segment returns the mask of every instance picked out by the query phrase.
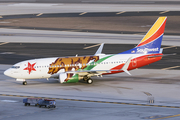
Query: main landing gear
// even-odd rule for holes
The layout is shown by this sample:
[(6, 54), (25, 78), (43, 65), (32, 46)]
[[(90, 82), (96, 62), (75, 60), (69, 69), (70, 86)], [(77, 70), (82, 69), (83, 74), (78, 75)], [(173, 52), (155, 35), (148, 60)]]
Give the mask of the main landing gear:
[(93, 81), (90, 77), (87, 81), (88, 84), (92, 84), (93, 82)]
[(27, 81), (23, 81), (22, 85), (23, 83), (23, 85), (27, 85)]
[(93, 80), (89, 77), (86, 75), (83, 77), (83, 80), (87, 82), (88, 84), (92, 84), (93, 82)]

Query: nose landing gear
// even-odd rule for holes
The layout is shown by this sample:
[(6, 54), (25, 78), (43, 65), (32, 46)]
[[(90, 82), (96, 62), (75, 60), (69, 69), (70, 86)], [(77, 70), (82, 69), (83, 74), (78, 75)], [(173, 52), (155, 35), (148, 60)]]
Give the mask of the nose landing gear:
[(22, 85), (23, 83), (23, 85), (27, 85), (27, 81), (23, 81)]

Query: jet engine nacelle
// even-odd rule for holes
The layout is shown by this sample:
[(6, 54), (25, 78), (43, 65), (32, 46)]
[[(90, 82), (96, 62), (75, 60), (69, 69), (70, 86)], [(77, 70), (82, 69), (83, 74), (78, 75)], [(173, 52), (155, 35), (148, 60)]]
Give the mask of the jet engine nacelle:
[(79, 81), (80, 79), (79, 75), (78, 74), (74, 75), (71, 77), (69, 77), (69, 74), (71, 73), (60, 73), (59, 76), (59, 82), (62, 83), (75, 83)]
[(60, 73), (59, 76), (59, 82), (61, 83), (65, 82), (65, 80), (67, 77), (67, 73)]

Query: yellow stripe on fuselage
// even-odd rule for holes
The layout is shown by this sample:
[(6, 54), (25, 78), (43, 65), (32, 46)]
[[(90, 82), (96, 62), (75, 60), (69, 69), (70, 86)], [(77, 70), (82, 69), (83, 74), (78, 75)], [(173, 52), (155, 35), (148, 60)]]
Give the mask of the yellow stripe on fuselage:
[(151, 28), (141, 41), (140, 43), (144, 42), (146, 40), (152, 36), (161, 26), (167, 17), (159, 17), (158, 19)]

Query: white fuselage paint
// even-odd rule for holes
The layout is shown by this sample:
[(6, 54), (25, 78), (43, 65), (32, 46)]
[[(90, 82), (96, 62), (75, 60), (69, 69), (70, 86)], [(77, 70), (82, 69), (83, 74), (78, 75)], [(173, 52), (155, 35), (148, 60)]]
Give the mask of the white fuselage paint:
[[(51, 64), (55, 61), (58, 57), (54, 58), (49, 58), (35, 59), (23, 61), (18, 63), (12, 66), (21, 66), (18, 68), (10, 68), (4, 72), (4, 74), (17, 79), (37, 79), (46, 78), (57, 77), (59, 73), (64, 73), (65, 71), (61, 69), (61, 70), (58, 71), (58, 73), (52, 75), (48, 73), (50, 65)], [(117, 66), (118, 65), (123, 64), (129, 59), (127, 58), (134, 57), (131, 59), (141, 56), (143, 56), (143, 54), (117, 54), (105, 60), (100, 63), (96, 64), (96, 66), (90, 70), (110, 70), (112, 68)], [(34, 69), (36, 70), (32, 70), (29, 74), (29, 71), (27, 70), (23, 70), (28, 67), (28, 63), (32, 64), (37, 63), (34, 65)], [(103, 55), (98, 57), (103, 58), (108, 56), (110, 55)], [(80, 67), (83, 65), (79, 64), (77, 65)], [(87, 64), (89, 64), (94, 61), (91, 61)], [(71, 66), (69, 65), (64, 65), (67, 66)], [(57, 65), (56, 67), (58, 67)]]

